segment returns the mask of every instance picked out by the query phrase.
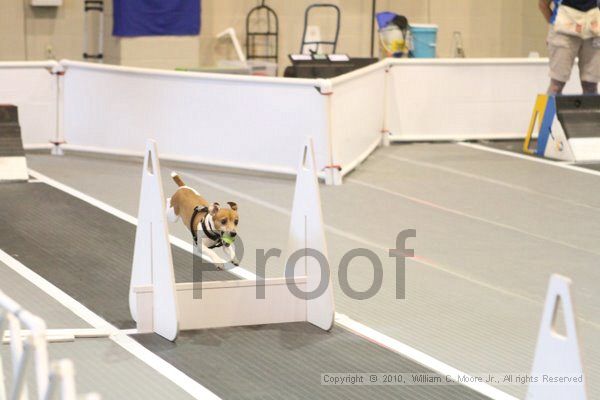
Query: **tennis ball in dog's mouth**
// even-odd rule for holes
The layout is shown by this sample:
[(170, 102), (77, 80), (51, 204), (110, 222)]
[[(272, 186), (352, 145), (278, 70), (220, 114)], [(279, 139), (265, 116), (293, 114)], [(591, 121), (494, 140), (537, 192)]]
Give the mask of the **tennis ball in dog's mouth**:
[(222, 241), (227, 245), (229, 246), (233, 244), (235, 240), (235, 237), (231, 236), (227, 234), (224, 234), (222, 237)]

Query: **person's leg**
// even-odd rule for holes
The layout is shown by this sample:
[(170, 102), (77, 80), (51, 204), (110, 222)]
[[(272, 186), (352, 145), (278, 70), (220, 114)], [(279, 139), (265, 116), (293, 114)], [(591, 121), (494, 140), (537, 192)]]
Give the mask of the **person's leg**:
[(594, 44), (594, 39), (585, 40), (579, 52), (579, 64), (581, 83), (584, 94), (598, 94), (598, 83), (600, 80), (600, 47)]
[(582, 79), (581, 83), (583, 94), (598, 94), (598, 82), (591, 82), (583, 81)]
[(550, 61), (550, 74), (551, 82), (549, 87), (547, 93), (551, 95), (561, 95), (566, 83), (570, 78), (575, 59), (580, 49), (582, 40), (578, 38), (554, 32), (552, 26), (547, 38)]
[(566, 84), (566, 82), (562, 82), (554, 79), (551, 79), (550, 85), (547, 91), (548, 96), (549, 95), (561, 95)]

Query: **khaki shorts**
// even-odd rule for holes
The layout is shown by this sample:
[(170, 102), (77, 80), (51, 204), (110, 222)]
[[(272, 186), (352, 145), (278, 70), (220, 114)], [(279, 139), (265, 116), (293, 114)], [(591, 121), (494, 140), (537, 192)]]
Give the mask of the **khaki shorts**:
[(551, 26), (547, 39), (550, 58), (550, 77), (555, 80), (562, 82), (567, 82), (570, 78), (572, 69), (576, 58), (579, 57), (580, 80), (588, 82), (600, 82), (600, 46), (599, 40), (589, 39), (584, 40), (577, 37), (555, 32)]

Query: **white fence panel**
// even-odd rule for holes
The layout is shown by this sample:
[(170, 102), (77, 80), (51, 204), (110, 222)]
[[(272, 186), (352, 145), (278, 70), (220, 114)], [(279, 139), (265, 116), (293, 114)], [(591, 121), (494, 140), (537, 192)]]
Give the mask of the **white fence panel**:
[(308, 135), (315, 139), (317, 163), (321, 168), (329, 163), (327, 131), (326, 99), (315, 87), (321, 83), (317, 80), (296, 80), (148, 70), (144, 69), (109, 66), (63, 61), (66, 71), (64, 86), (66, 148), (122, 154), (142, 155), (146, 139), (153, 138), (162, 146), (162, 158), (236, 168), (295, 174), (297, 149), (302, 147)]
[[(537, 94), (546, 92), (549, 83), (547, 59), (438, 59), (434, 60), (390, 60), (390, 86), (386, 127), (391, 133), (393, 140), (448, 140), (522, 138), (526, 132)], [(574, 68), (573, 75), (566, 91), (576, 93), (578, 89), (578, 69)]]
[[(340, 166), (344, 176), (369, 155), (379, 142), (382, 131), (390, 132), (393, 141), (489, 139), (524, 137), (537, 93), (545, 92), (548, 82), (548, 59), (462, 59), (402, 60), (387, 59), (376, 64), (330, 80), (318, 80), (252, 77), (153, 70), (67, 61), (0, 63), (0, 102), (18, 105), (25, 147), (47, 146), (49, 140), (66, 139), (66, 149), (125, 155), (141, 155), (146, 138), (154, 138), (161, 144), (163, 158), (229, 168), (295, 174), (296, 149), (304, 144), (307, 136), (313, 137), (319, 175), (325, 176), (323, 169), (328, 166)], [(576, 66), (565, 93), (579, 93), (578, 70)], [(58, 79), (51, 69), (66, 68), (66, 74)]]
[(331, 105), (330, 113), (331, 123), (331, 143), (333, 164), (341, 166), (343, 175), (349, 172), (365, 159), (381, 141), (384, 125), (386, 78), (386, 62), (381, 62), (369, 67), (332, 79), (333, 93), (330, 97)]

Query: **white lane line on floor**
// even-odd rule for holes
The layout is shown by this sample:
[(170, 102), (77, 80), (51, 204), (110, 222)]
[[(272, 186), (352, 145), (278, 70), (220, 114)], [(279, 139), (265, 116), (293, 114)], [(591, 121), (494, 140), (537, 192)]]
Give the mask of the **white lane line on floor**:
[(346, 179), (346, 181), (393, 196), (402, 198), (411, 202), (432, 208), (462, 217), (494, 226), (499, 228), (508, 230), (519, 233), (523, 235), (534, 237), (538, 239), (566, 247), (575, 250), (591, 254), (596, 256), (600, 256), (600, 253), (595, 251), (574, 245), (566, 242), (523, 230), (514, 226), (498, 222), (481, 217), (475, 216), (458, 210), (447, 207), (425, 200), (421, 199), (379, 186), (353, 178)]
[(556, 196), (539, 192), (527, 187), (513, 184), (503, 181), (463, 171), (453, 168), (443, 166), (423, 161), (403, 157), (395, 155), (391, 155), (385, 154), (384, 157), (418, 166), (450, 173), (467, 178), (477, 180), (515, 190), (560, 202), (572, 205), (591, 209), (596, 211), (600, 211), (600, 207), (596, 207), (591, 205), (566, 199)]
[[(459, 371), (435, 359), (415, 350), (404, 354), (401, 350), (413, 349), (399, 341), (341, 315), (340, 320), (340, 325), (360, 336), (400, 354), (436, 372), (443, 374), (448, 370)], [(137, 226), (137, 219), (109, 205), (50, 178), (36, 171), (29, 169), (30, 174), (49, 185), (66, 192), (103, 210), (108, 213), (117, 216)], [(199, 182), (240, 197), (290, 216), (290, 211), (267, 202), (189, 174), (179, 173), (184, 177), (188, 177)], [(517, 399), (487, 384), (475, 383), (464, 384), (464, 385), (495, 400), (517, 400)], [(227, 270), (245, 279), (256, 280), (256, 275), (251, 272), (238, 267), (238, 268)], [(170, 235), (171, 243), (193, 253), (192, 245)], [(111, 339), (124, 338), (131, 340), (125, 333), (121, 333)], [(189, 379), (188, 377), (167, 363), (171, 367)], [(345, 232), (330, 227), (341, 234)], [(154, 354), (143, 348), (153, 356)], [(437, 368), (442, 368), (438, 372)], [(338, 314), (336, 312), (336, 321)]]
[[(455, 379), (460, 376), (469, 376), (469, 375), (438, 360), (424, 353), (379, 332), (354, 320), (343, 314), (336, 313), (336, 323), (343, 326), (347, 329), (370, 341), (374, 341), (381, 346), (415, 361), (421, 365), (439, 373), (444, 376), (448, 376)], [(499, 400), (514, 400), (518, 399), (490, 385), (484, 383), (476, 382), (474, 383), (463, 384), (471, 389), (492, 399)], [(472, 382), (472, 379), (467, 380)]]
[(137, 224), (137, 219), (134, 217), (111, 206), (95, 198), (85, 194), (73, 188), (63, 184), (49, 177), (44, 175), (37, 171), (32, 169), (28, 169), (30, 175), (34, 177), (39, 181), (49, 185), (83, 201), (119, 218), (133, 224)]
[(538, 157), (530, 156), (499, 149), (497, 149), (478, 144), (466, 142), (456, 142), (457, 145), (474, 149), (511, 157), (539, 163), (570, 170), (596, 176), (600, 176), (600, 171), (593, 170), (577, 166), (562, 162), (550, 160)]
[(132, 338), (121, 332), (118, 328), (111, 324), (44, 278), (30, 269), (19, 261), (0, 249), (0, 261), (37, 287), (53, 298), (80, 318), (96, 329), (109, 332), (112, 340), (160, 374), (168, 379), (195, 398), (200, 399), (220, 399), (216, 395), (152, 352), (144, 347)]
[[(507, 290), (459, 273), (447, 266), (440, 264), (421, 256), (416, 255), (410, 259), (417, 263), (421, 264), (476, 285), (510, 297), (517, 298), (538, 305), (543, 305), (543, 299), (537, 300), (518, 293)], [(255, 197), (220, 184), (217, 184), (203, 178), (198, 177), (189, 173), (185, 173), (179, 172), (181, 176), (185, 177), (212, 188), (229, 194), (239, 199), (243, 199), (279, 213), (290, 216), (291, 212), (287, 209), (273, 204)], [(329, 225), (325, 224), (325, 230), (331, 233), (352, 241), (365, 245), (369, 247), (378, 249), (387, 253), (390, 249), (378, 242), (374, 242)], [(578, 320), (594, 327), (600, 330), (600, 324), (581, 317), (577, 316)], [(246, 279), (256, 279), (251, 277), (243, 277)], [(249, 275), (253, 273), (246, 271)]]

